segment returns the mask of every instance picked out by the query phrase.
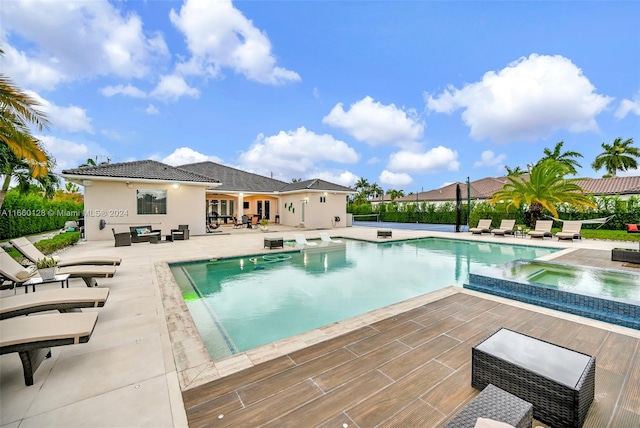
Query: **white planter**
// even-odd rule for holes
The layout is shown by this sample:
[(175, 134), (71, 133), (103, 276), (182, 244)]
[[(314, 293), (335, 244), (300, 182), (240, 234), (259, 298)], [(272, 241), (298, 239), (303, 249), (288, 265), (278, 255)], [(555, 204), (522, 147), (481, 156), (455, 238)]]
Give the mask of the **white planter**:
[(57, 270), (57, 267), (52, 267), (48, 268), (38, 269), (39, 274), (42, 279), (46, 281), (47, 280), (51, 280), (55, 278)]

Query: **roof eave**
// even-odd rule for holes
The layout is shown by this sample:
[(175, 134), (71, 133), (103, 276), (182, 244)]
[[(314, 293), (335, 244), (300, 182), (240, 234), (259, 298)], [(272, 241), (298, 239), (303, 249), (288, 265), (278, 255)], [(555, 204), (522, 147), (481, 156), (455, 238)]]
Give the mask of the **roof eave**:
[(222, 185), (222, 183), (201, 182), (177, 180), (155, 179), (149, 179), (129, 177), (115, 177), (97, 176), (87, 175), (65, 174), (64, 173), (60, 175), (67, 180), (84, 186), (84, 181), (99, 181), (122, 182), (147, 183), (152, 184), (162, 184), (160, 183), (186, 185), (206, 187), (216, 187)]

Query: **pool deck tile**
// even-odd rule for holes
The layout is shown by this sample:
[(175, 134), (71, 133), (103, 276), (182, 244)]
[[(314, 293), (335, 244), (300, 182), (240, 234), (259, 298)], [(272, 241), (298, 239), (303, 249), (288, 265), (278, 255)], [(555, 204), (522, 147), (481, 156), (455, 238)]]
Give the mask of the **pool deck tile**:
[[(277, 235), (289, 240), (302, 231), (308, 239), (317, 238), (317, 231), (275, 226), (267, 233), (229, 228), (229, 235), (194, 236), (189, 240), (163, 245), (135, 244), (130, 247), (113, 247), (113, 241), (83, 242), (64, 251), (64, 256), (118, 256), (124, 259), (114, 278), (98, 280), (100, 286), (110, 288), (109, 300), (103, 308), (89, 309), (100, 314), (96, 330), (88, 343), (52, 348), (53, 357), (44, 361), (35, 374), (35, 385), (26, 388), (17, 354), (0, 355), (0, 427), (79, 426), (134, 426), (179, 427), (208, 425), (235, 426), (343, 426), (438, 426), (478, 394), (470, 386), (470, 348), (500, 325), (565, 344), (598, 357), (596, 399), (588, 415), (586, 427), (640, 426), (640, 332), (453, 286), (212, 363), (166, 263), (291, 251), (292, 247), (264, 251), (262, 238)], [(640, 272), (637, 266), (610, 261), (610, 249), (617, 247), (637, 248), (637, 244), (599, 241), (562, 242), (435, 232), (393, 229), (393, 237), (384, 242), (432, 236), (466, 240), (552, 247), (563, 250), (543, 258), (568, 263)], [(356, 227), (329, 230), (331, 236), (377, 241), (376, 228)], [(81, 279), (71, 279), (70, 287), (85, 287)], [(12, 294), (13, 290), (0, 290), (0, 297)]]

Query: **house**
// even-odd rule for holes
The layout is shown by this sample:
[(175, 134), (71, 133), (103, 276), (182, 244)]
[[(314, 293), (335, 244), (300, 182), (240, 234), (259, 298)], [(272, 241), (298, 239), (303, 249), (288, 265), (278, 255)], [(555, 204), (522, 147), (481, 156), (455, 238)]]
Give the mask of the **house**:
[(117, 232), (128, 231), (130, 226), (149, 225), (165, 234), (180, 224), (188, 224), (192, 235), (205, 234), (206, 223), (213, 219), (227, 222), (234, 217), (240, 219), (244, 215), (296, 227), (319, 228), (344, 227), (346, 223), (346, 204), (348, 196), (355, 193), (353, 189), (318, 179), (288, 183), (211, 162), (196, 163), (175, 167), (151, 160), (125, 162), (64, 170), (61, 175), (67, 180), (83, 186), (85, 191), (85, 236), (87, 240), (104, 240), (113, 239), (112, 228)]
[[(613, 196), (618, 195), (623, 201), (632, 196), (640, 197), (640, 176), (632, 176), (630, 177), (592, 178), (577, 179), (576, 183), (583, 189), (586, 194), (592, 194), (596, 196)], [(401, 204), (420, 203), (424, 202), (438, 205), (447, 202), (456, 202), (456, 186), (460, 185), (462, 199), (465, 204), (468, 196), (466, 182), (459, 182), (449, 184), (440, 188), (396, 199), (395, 202)], [(507, 182), (507, 177), (488, 177), (470, 182), (470, 199), (475, 202), (488, 201), (496, 191), (502, 189)]]

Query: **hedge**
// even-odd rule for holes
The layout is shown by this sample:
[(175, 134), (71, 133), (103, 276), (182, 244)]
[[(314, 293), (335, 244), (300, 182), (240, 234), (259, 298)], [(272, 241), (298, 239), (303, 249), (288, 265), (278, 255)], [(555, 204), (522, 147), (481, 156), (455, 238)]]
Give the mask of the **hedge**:
[(6, 196), (4, 203), (0, 211), (0, 239), (7, 239), (39, 233), (63, 228), (66, 221), (72, 220), (76, 222), (83, 209), (83, 204), (67, 201), (51, 201), (38, 194), (21, 195), (17, 192), (9, 191)]

